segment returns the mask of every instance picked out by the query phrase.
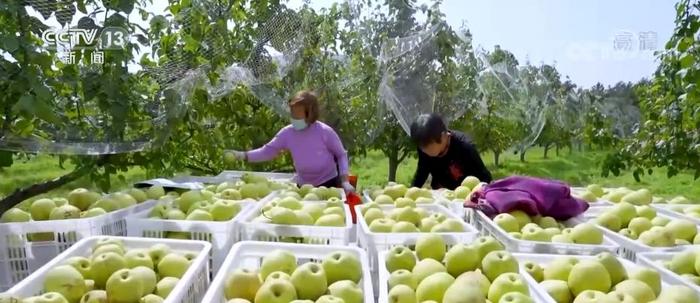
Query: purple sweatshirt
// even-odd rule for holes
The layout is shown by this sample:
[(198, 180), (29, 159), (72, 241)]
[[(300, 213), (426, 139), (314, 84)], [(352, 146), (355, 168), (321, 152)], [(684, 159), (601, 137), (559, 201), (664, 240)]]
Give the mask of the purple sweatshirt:
[(280, 130), (272, 140), (262, 147), (248, 152), (247, 154), (249, 162), (259, 162), (272, 160), (284, 150), (288, 150), (291, 154), (297, 174), (297, 183), (302, 184), (309, 184), (317, 186), (338, 176), (336, 168), (336, 160), (341, 175), (348, 175), (348, 161), (347, 154), (336, 132), (330, 126), (318, 121), (311, 124), (304, 130), (298, 131), (289, 125)]
[(477, 208), (491, 217), (516, 210), (521, 210), (532, 216), (537, 215), (550, 216), (558, 220), (566, 220), (581, 214), (589, 208), (588, 203), (571, 195), (569, 186), (561, 181), (522, 176), (513, 176), (492, 182), (471, 196), (471, 203), (466, 206)]

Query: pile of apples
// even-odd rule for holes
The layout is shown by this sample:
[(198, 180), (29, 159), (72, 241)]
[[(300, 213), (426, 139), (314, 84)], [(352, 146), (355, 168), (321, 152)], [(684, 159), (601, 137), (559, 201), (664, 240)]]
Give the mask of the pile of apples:
[(690, 206), (675, 205), (671, 205), (668, 209), (673, 211), (696, 219), (700, 219), (700, 206), (696, 205)]
[(292, 196), (286, 196), (288, 197), (278, 198), (266, 203), (260, 210), (260, 215), (253, 219), (252, 222), (288, 225), (309, 225), (333, 227), (345, 227), (345, 217), (344, 202), (336, 197), (332, 197), (325, 201), (303, 202)]
[(621, 202), (616, 205), (611, 207), (599, 215), (594, 221), (598, 224), (610, 230), (618, 233), (630, 239), (637, 240), (648, 246), (655, 247), (670, 247), (678, 245), (696, 244), (700, 244), (700, 237), (698, 233), (696, 224), (689, 220), (685, 219), (675, 219), (671, 220), (665, 217), (657, 216), (656, 211), (651, 206), (636, 206), (626, 202)]
[(364, 303), (363, 289), (358, 284), (363, 278), (361, 263), (355, 255), (345, 251), (332, 252), (323, 258), (321, 262), (308, 262), (299, 265), (297, 258), (292, 252), (285, 250), (273, 250), (263, 258), (259, 268), (239, 268), (228, 274), (223, 285), (225, 297), (228, 303), (275, 303), (279, 302), (298, 303)]
[(233, 182), (233, 181), (207, 185), (204, 189), (200, 191), (205, 197), (217, 196), (218, 198), (230, 200), (252, 199), (255, 200), (261, 199), (268, 195), (274, 190), (286, 188), (286, 184), (270, 181), (266, 178), (255, 174), (244, 174), (239, 181)]
[(517, 303), (535, 302), (530, 296), (528, 285), (519, 273), (519, 263), (501, 244), (491, 237), (479, 237), (472, 245), (458, 244), (448, 249), (442, 237), (435, 234), (425, 234), (418, 238), (415, 245), (415, 252), (404, 246), (393, 247), (386, 254), (385, 266), (390, 275), (387, 281), (379, 281), (388, 284), (388, 302), (405, 303), (433, 302), (452, 303), (472, 302)]
[(178, 284), (179, 280), (187, 270), (192, 261), (196, 257), (196, 253), (183, 253), (175, 252), (168, 246), (164, 244), (155, 244), (149, 249), (127, 249), (120, 240), (112, 238), (103, 238), (92, 249), (91, 255), (86, 257), (77, 256), (68, 258), (60, 265), (50, 269), (43, 278), (43, 295), (27, 298), (20, 302), (81, 303), (96, 303), (109, 302), (132, 303), (155, 303), (162, 302)]
[(600, 201), (601, 198), (606, 195), (605, 189), (600, 186), (601, 185), (595, 184), (590, 184), (582, 191), (572, 191), (572, 196), (582, 199), (590, 203), (594, 203)]
[(205, 190), (193, 190), (185, 192), (171, 202), (162, 202), (156, 205), (149, 213), (149, 218), (155, 219), (178, 220), (205, 221), (227, 221), (233, 219), (241, 210), (241, 203), (247, 200), (241, 200), (241, 194), (235, 189), (229, 188), (225, 186), (220, 186), (220, 190), (215, 193)]
[(70, 192), (66, 198), (44, 198), (33, 201), (30, 206), (28, 212), (19, 208), (12, 208), (3, 213), (0, 218), (0, 222), (5, 223), (36, 221), (72, 219), (94, 217), (141, 203), (149, 199), (158, 199), (166, 195), (164, 189), (158, 186), (154, 186), (145, 191), (136, 188), (132, 188), (125, 191), (104, 195), (81, 188), (76, 189)]
[(454, 190), (445, 190), (443, 193), (443, 197), (449, 201), (458, 200), (464, 200), (470, 198), (471, 194), (479, 190), (487, 184), (482, 182), (477, 178), (473, 176), (466, 176), (461, 183), (461, 185)]
[(557, 303), (595, 303), (599, 302), (622, 303), (687, 303), (700, 301), (697, 293), (688, 287), (682, 286), (669, 286), (662, 289), (661, 278), (657, 271), (644, 267), (627, 270), (621, 262), (611, 253), (604, 252), (597, 255), (592, 259), (581, 259), (571, 256), (565, 256), (557, 257), (544, 266), (531, 261), (523, 264), (526, 270)]
[(422, 232), (426, 233), (431, 232), (464, 232), (464, 223), (460, 220), (448, 217), (444, 214), (439, 212), (432, 212), (424, 208), (418, 207), (414, 204), (407, 204), (402, 207), (398, 207), (394, 208), (390, 211), (384, 211), (376, 201), (362, 205), (361, 210), (362, 215), (371, 232), (384, 233), (413, 233)]
[(326, 200), (335, 199), (340, 200), (342, 196), (341, 190), (337, 188), (328, 188), (324, 186), (318, 187), (314, 187), (308, 184), (298, 187), (293, 184), (286, 189), (281, 191), (280, 194), (281, 197), (292, 197), (298, 200), (311, 201), (322, 201)]
[(568, 227), (557, 221), (551, 217), (530, 216), (526, 213), (519, 210), (508, 213), (502, 213), (493, 218), (493, 222), (500, 228), (514, 238), (523, 240), (532, 241), (563, 243), (586, 244), (591, 244), (595, 245), (603, 243), (604, 236), (602, 231), (591, 223), (582, 223), (572, 227)]
[(606, 189), (597, 184), (589, 184), (584, 191), (572, 193), (574, 197), (580, 198), (590, 203), (594, 203), (603, 200), (614, 203), (625, 202), (637, 205), (646, 205), (652, 203), (654, 199), (651, 192), (647, 189), (632, 190), (625, 187)]
[(700, 255), (697, 250), (693, 249), (694, 250), (686, 250), (682, 252), (675, 253), (670, 261), (662, 261), (662, 265), (666, 268), (681, 276), (684, 279), (696, 285), (700, 285)]
[(590, 203), (593, 203), (604, 200), (614, 203), (626, 202), (635, 205), (646, 205), (652, 203), (685, 204), (694, 204), (684, 196), (677, 196), (669, 200), (657, 196), (653, 196), (650, 190), (644, 188), (637, 190), (633, 190), (626, 187), (612, 188), (604, 188), (597, 184), (590, 184), (582, 191), (573, 193), (574, 196), (583, 199)]
[(394, 204), (413, 203), (421, 204), (428, 203), (433, 203), (434, 199), (432, 192), (428, 189), (415, 187), (408, 188), (407, 186), (391, 182), (383, 189), (379, 189), (373, 190), (370, 194), (373, 201), (379, 204), (388, 205)]
[(699, 204), (698, 202), (694, 202), (690, 200), (683, 196), (679, 195), (669, 200), (666, 200), (660, 197), (654, 197), (654, 201), (651, 203), (668, 204)]

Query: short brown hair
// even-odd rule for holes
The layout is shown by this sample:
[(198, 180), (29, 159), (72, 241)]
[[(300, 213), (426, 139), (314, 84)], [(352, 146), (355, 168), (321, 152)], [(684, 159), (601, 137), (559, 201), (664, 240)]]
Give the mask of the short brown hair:
[(315, 93), (311, 91), (307, 90), (297, 92), (289, 101), (288, 104), (291, 108), (291, 106), (300, 105), (304, 107), (306, 115), (306, 122), (310, 124), (316, 122), (319, 117), (319, 108), (318, 99)]

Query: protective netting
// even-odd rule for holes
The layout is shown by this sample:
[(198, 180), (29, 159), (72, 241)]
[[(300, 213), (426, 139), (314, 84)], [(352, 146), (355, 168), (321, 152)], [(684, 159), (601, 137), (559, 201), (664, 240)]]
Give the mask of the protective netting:
[[(195, 88), (204, 88), (209, 96), (209, 100), (214, 101), (226, 96), (241, 86), (247, 87), (259, 100), (270, 107), (275, 112), (283, 116), (288, 115), (287, 98), (283, 89), (273, 88), (274, 83), (285, 77), (296, 62), (304, 45), (304, 40), (313, 33), (308, 31), (309, 27), (305, 25), (303, 20), (294, 11), (283, 8), (276, 12), (258, 28), (253, 47), (244, 62), (230, 62), (226, 68), (219, 72), (219, 77), (216, 81), (212, 82), (207, 75), (211, 68), (206, 65), (191, 65), (195, 56), (203, 56), (207, 58), (225, 55), (226, 49), (217, 49), (208, 45), (221, 45), (226, 43), (216, 43), (229, 38), (223, 33), (211, 33), (200, 42), (204, 51), (195, 54), (188, 52), (178, 53), (176, 57), (159, 66), (147, 69), (148, 73), (155, 75), (160, 85), (167, 90), (172, 90), (176, 92), (180, 99), (186, 102), (191, 96)], [(226, 14), (223, 4), (219, 2), (200, 1), (196, 3), (205, 8), (212, 20), (216, 20), (216, 16), (220, 14)], [(188, 18), (177, 21), (185, 26), (192, 21)], [(199, 8), (195, 6), (192, 10)]]
[[(321, 28), (307, 17), (307, 8), (291, 9), (283, 5), (258, 22), (245, 60), (228, 58), (227, 54), (237, 47), (230, 31), (209, 31), (196, 41), (197, 52), (188, 51), (186, 37), (179, 37), (177, 49), (158, 58), (157, 64), (140, 66), (139, 77), (120, 87), (110, 87), (110, 83), (91, 84), (88, 80), (83, 84), (89, 92), (93, 87), (95, 95), (64, 97), (56, 96), (56, 108), (76, 108), (76, 112), (57, 112), (59, 124), (39, 123), (33, 132), (13, 134), (0, 138), (0, 149), (29, 152), (47, 152), (57, 154), (108, 154), (140, 151), (159, 146), (172, 135), (172, 129), (188, 114), (195, 89), (203, 89), (212, 103), (243, 87), (284, 119), (289, 115), (286, 100), (299, 88), (312, 88), (331, 100), (332, 107), (343, 110), (353, 102), (365, 102), (373, 113), (361, 112), (366, 117), (363, 143), (370, 143), (387, 123), (397, 123), (406, 133), (415, 118), (422, 113), (438, 112), (449, 122), (468, 117), (482, 122), (491, 119), (500, 120), (492, 127), (507, 127), (516, 130), (507, 132), (510, 147), (523, 149), (534, 144), (549, 119), (559, 128), (576, 129), (583, 125), (587, 106), (599, 106), (606, 116), (624, 115), (627, 108), (591, 105), (576, 92), (556, 93), (546, 69), (528, 64), (524, 65), (490, 52), (474, 48), (467, 28), (454, 29), (442, 21), (430, 21), (426, 6), (418, 7), (411, 1), (390, 1), (375, 6), (370, 1), (348, 0), (340, 4), (348, 16), (338, 21), (339, 31), (359, 33), (362, 46), (377, 64), (376, 69), (353, 73), (358, 64), (344, 52), (339, 40), (335, 51), (323, 50), (324, 62), (305, 55), (305, 48), (319, 40), (323, 34)], [(199, 0), (179, 12), (176, 18), (152, 17), (149, 24), (182, 31), (204, 21), (211, 23), (230, 18), (229, 6), (222, 1)], [(27, 9), (45, 20), (60, 15), (64, 21), (69, 13), (73, 14), (71, 28), (101, 28), (108, 25), (97, 22), (98, 18), (83, 15), (69, 2), (27, 1)], [(102, 104), (102, 96), (97, 94), (106, 87), (119, 94), (120, 103)], [(107, 72), (105, 68), (92, 66), (79, 69), (85, 78)], [(615, 125), (616, 132), (625, 135), (634, 127), (625, 121)], [(405, 20), (387, 20), (387, 4), (400, 13), (390, 18), (409, 18)], [(216, 68), (217, 78), (209, 78), (214, 68), (206, 63), (212, 60), (225, 60)], [(143, 41), (142, 37), (131, 37), (131, 42), (153, 47), (155, 42)], [(300, 84), (288, 80), (301, 73), (310, 74)], [(369, 96), (363, 90), (375, 90), (376, 100), (355, 100)], [(337, 109), (335, 120), (352, 113)], [(149, 96), (142, 93), (148, 87), (156, 87)], [(385, 32), (377, 32), (377, 19)], [(326, 70), (338, 70), (339, 75)]]
[[(463, 44), (469, 43), (456, 37), (456, 42), (454, 55), (445, 59), (439, 45), (439, 35), (444, 34), (449, 28), (444, 24), (438, 24), (409, 36), (391, 39), (382, 45), (380, 57), (380, 61), (384, 67), (382, 71), (382, 77), (379, 89), (379, 94), (382, 102), (393, 112), (402, 128), (408, 133), (411, 124), (419, 114), (435, 112), (441, 114), (446, 121), (451, 121), (462, 116), (468, 108), (474, 96), (468, 86), (469, 81), (461, 81), (460, 76), (457, 72), (463, 65), (471, 63), (468, 57), (473, 54), (465, 51)], [(451, 82), (454, 86), (449, 88), (439, 86)]]
[(481, 93), (476, 118), (481, 119), (498, 119), (498, 123), (494, 123), (494, 127), (508, 127), (514, 129), (512, 137), (507, 139), (512, 143), (510, 147), (521, 150), (530, 146), (537, 140), (546, 123), (546, 109), (554, 102), (550, 82), (540, 69), (529, 65), (519, 66), (514, 61), (497, 57), (479, 48), (476, 52), (478, 61), (479, 71), (476, 80), (477, 85)]

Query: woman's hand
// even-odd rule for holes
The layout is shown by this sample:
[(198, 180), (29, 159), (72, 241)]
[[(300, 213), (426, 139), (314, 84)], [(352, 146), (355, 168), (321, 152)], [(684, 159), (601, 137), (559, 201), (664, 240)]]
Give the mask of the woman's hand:
[(247, 160), (246, 152), (233, 150), (225, 150), (224, 153), (224, 160), (227, 162), (231, 162), (231, 160)]
[(347, 181), (343, 181), (341, 185), (345, 192), (348, 193), (353, 193), (355, 192), (355, 188)]

